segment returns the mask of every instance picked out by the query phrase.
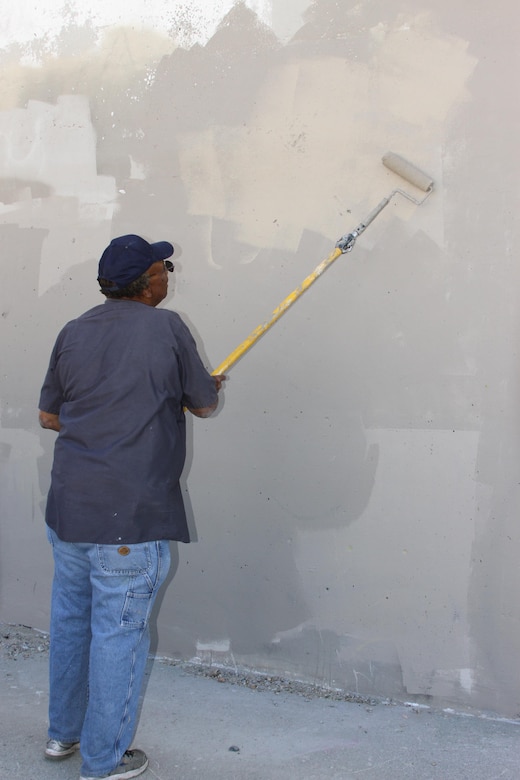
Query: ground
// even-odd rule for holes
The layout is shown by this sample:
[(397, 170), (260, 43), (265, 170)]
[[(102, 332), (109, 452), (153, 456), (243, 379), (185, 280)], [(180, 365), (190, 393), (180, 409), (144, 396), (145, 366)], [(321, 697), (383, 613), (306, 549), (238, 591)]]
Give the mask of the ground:
[[(255, 674), (246, 670), (234, 669), (180, 661), (172, 659), (161, 659), (167, 665), (180, 666), (185, 674), (211, 678), (221, 683), (243, 686), (253, 690), (266, 691), (273, 693), (291, 693), (307, 698), (322, 698), (334, 701), (345, 701), (369, 705), (377, 704), (378, 700), (334, 689), (330, 689), (298, 681), (285, 679), (279, 676)], [(50, 642), (49, 635), (30, 627), (19, 624), (15, 625), (0, 622), (0, 657), (14, 659), (31, 657), (48, 652)]]

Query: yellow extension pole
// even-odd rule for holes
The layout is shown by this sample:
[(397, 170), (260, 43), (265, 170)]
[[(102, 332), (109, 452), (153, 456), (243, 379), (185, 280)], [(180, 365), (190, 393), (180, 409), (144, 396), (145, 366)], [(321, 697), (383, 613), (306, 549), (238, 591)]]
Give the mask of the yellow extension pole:
[(352, 233), (346, 234), (337, 242), (335, 249), (329, 257), (321, 262), (313, 272), (305, 278), (301, 285), (288, 295), (273, 312), (269, 320), (260, 325), (213, 371), (213, 375), (223, 374), (243, 356), (253, 345), (341, 254), (351, 251), (357, 238), (380, 213), (388, 204), (394, 195), (399, 194), (409, 199), (417, 205), (421, 205), (432, 192), (434, 185), (433, 179), (401, 156), (390, 151), (382, 157), (383, 163), (387, 168), (403, 178), (427, 194), (420, 202), (407, 193), (399, 189), (393, 190), (391, 194), (383, 199), (357, 227)]
[(258, 340), (290, 307), (342, 253), (341, 248), (337, 247), (330, 256), (321, 262), (312, 273), (307, 276), (301, 284), (286, 297), (272, 313), (270, 318), (259, 326), (234, 350), (227, 357), (211, 374), (216, 375), (225, 374)]

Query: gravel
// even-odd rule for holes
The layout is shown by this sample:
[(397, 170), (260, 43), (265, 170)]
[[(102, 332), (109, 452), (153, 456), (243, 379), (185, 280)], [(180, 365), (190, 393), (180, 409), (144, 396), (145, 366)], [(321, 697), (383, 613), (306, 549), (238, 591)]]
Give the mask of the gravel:
[[(261, 674), (247, 670), (206, 665), (194, 662), (186, 662), (164, 658), (159, 661), (167, 665), (180, 667), (187, 674), (209, 678), (221, 684), (236, 685), (259, 691), (268, 691), (272, 693), (290, 693), (309, 699), (321, 698), (336, 701), (346, 701), (371, 706), (381, 703), (380, 700), (336, 689), (332, 689), (268, 674)], [(49, 634), (24, 625), (16, 625), (0, 622), (0, 658), (17, 661), (49, 653)]]
[(0, 658), (6, 658), (14, 660), (25, 659), (49, 652), (49, 635), (45, 633), (24, 625), (13, 625), (0, 622)]
[[(288, 679), (268, 674), (261, 674), (242, 669), (233, 669), (203, 665), (195, 663), (182, 663), (183, 672), (196, 676), (201, 676), (215, 679), (219, 683), (225, 683), (245, 687), (259, 691), (268, 691), (272, 693), (288, 693), (298, 695), (306, 699), (320, 698), (335, 701), (344, 701), (371, 706), (381, 703), (380, 700), (346, 691), (324, 687), (300, 681)], [(167, 663), (180, 664), (163, 659)]]

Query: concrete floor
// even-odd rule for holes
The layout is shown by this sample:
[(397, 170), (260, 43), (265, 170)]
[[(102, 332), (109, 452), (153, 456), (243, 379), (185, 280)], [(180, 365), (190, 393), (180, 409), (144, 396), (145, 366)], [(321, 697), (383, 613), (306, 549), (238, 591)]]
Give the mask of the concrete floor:
[[(154, 661), (150, 668), (138, 732), (135, 743), (149, 754), (150, 766), (143, 778), (162, 780), (288, 780), (322, 780), (514, 780), (520, 779), (520, 723), (442, 712), (419, 707), (389, 704), (366, 705), (250, 689), (190, 674), (182, 667)], [(78, 780), (80, 765), (79, 755), (58, 763), (44, 760), (42, 752), (46, 737), (47, 711), (47, 654), (37, 656), (0, 659), (0, 779), (5, 780)]]

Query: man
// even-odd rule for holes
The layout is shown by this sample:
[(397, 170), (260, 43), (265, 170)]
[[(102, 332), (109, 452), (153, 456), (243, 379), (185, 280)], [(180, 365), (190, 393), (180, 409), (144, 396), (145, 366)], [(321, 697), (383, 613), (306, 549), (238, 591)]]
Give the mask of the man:
[(111, 777), (126, 780), (145, 772), (149, 761), (143, 751), (130, 749), (136, 725), (138, 703), (149, 646), (148, 622), (154, 599), (170, 568), (169, 540), (190, 541), (179, 480), (185, 460), (185, 408), (198, 417), (208, 417), (216, 407), (223, 376), (212, 377), (204, 368), (189, 330), (175, 312), (154, 308), (166, 297), (173, 247), (169, 242), (150, 243), (135, 234), (113, 239), (100, 258), (98, 282), (107, 300), (66, 325), (58, 335), (40, 397), (40, 425), (58, 432), (46, 511), (46, 521), (55, 564), (51, 609), (49, 734), (45, 756), (56, 761), (82, 750), (81, 780)]

